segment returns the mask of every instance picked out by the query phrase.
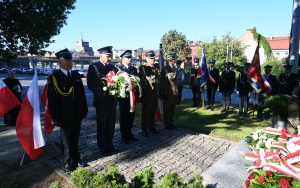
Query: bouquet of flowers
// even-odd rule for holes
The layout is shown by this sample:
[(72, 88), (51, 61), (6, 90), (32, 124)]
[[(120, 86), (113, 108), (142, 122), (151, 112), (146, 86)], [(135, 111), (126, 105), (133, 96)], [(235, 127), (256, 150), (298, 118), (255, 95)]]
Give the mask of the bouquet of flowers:
[(299, 187), (300, 185), (300, 140), (300, 135), (295, 135), (289, 134), (286, 130), (282, 129), (267, 128), (264, 130), (258, 130), (245, 138), (247, 142), (252, 150), (252, 153), (245, 153), (245, 159), (255, 162), (252, 166), (246, 164), (246, 168), (250, 174), (245, 182), (246, 187), (269, 187), (276, 188), (285, 187), (283, 188), (292, 187)]

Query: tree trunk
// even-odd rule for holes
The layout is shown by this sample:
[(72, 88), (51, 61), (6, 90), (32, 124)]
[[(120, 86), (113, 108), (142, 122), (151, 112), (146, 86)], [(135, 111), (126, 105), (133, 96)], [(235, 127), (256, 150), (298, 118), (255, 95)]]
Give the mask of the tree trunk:
[(299, 45), (300, 26), (300, 0), (295, 0), (294, 5), (294, 12), (292, 20), (292, 31), (291, 41), (290, 57), (289, 62), (290, 65), (293, 65), (292, 70), (293, 73), (297, 74), (298, 70), (298, 63)]

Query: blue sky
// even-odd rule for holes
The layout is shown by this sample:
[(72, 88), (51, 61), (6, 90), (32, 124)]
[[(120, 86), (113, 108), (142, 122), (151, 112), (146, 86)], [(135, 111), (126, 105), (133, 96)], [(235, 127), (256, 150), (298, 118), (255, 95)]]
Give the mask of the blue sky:
[(76, 41), (81, 39), (82, 32), (83, 40), (89, 42), (91, 47), (95, 50), (103, 46), (111, 45), (115, 49), (135, 49), (142, 47), (145, 49), (158, 49), (160, 40), (164, 34), (173, 28), (186, 35), (187, 40), (191, 40), (195, 41), (199, 40), (209, 42), (215, 36), (219, 39), (229, 31), (233, 37), (238, 38), (245, 34), (247, 29), (256, 27), (258, 32), (267, 37), (271, 36), (287, 36), (290, 32), (293, 0), (197, 0), (154, 0), (150, 1), (132, 0), (109, 0), (77, 0), (75, 9), (69, 14), (66, 25), (61, 29), (61, 33), (53, 38), (54, 42), (45, 50), (53, 51), (57, 51), (66, 47), (74, 50)]

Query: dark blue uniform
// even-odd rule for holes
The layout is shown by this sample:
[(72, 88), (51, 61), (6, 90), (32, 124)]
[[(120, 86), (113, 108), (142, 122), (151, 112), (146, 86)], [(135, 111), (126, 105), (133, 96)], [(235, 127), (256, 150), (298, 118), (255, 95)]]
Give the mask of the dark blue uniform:
[(249, 93), (253, 91), (253, 90), (252, 86), (248, 83), (248, 72), (247, 72), (244, 71), (239, 73), (239, 76), (237, 80), (237, 91), (239, 91), (239, 100), (240, 98), (239, 105), (239, 115), (242, 115), (244, 112), (244, 116), (247, 116), (248, 111), (249, 97)]
[[(132, 129), (134, 120), (135, 112), (131, 113), (130, 110), (130, 98), (128, 97), (124, 97), (126, 98), (119, 98), (120, 116), (120, 130), (122, 137), (122, 138), (129, 139), (134, 138), (134, 137), (131, 131)], [(136, 76), (138, 75), (136, 67), (130, 66), (127, 69), (126, 67), (123, 63), (119, 68), (120, 70), (125, 72), (131, 75), (135, 75)], [(136, 95), (136, 99), (138, 99), (137, 97)]]
[(193, 97), (193, 106), (191, 107), (199, 107), (199, 106), (201, 99), (201, 95), (200, 88), (201, 82), (200, 78), (197, 78), (198, 69), (200, 68), (192, 68), (190, 72), (190, 85), (192, 89)]
[(228, 112), (231, 104), (231, 95), (234, 91), (235, 85), (235, 72), (231, 70), (224, 70), (226, 71), (222, 71), (220, 80), (219, 85), (219, 89), (222, 94), (222, 98), (223, 106), (222, 112)]
[[(116, 98), (109, 95), (105, 95), (103, 91), (98, 88), (99, 79), (107, 75), (111, 71), (116, 71), (114, 65), (109, 64), (106, 66), (99, 61), (98, 62), (92, 63), (89, 67), (87, 77), (87, 83), (88, 87), (94, 94), (94, 100), (93, 105), (96, 109), (97, 119), (97, 143), (100, 150), (103, 155), (105, 155), (112, 151), (114, 151), (114, 147), (112, 141), (114, 135), (116, 116)], [(95, 68), (95, 66), (99, 73), (99, 78), (98, 77)]]
[(213, 108), (215, 100), (215, 94), (218, 88), (219, 80), (219, 71), (218, 69), (214, 67), (215, 68), (208, 68), (209, 73), (210, 71), (210, 76), (214, 79), (215, 83), (213, 83), (208, 77), (207, 84), (207, 91), (208, 105), (207, 109)]

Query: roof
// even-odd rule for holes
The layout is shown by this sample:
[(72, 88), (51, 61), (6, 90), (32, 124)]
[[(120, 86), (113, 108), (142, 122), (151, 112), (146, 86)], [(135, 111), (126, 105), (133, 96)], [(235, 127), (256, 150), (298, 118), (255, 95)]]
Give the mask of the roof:
[(273, 50), (289, 50), (289, 44), (290, 36), (286, 36), (284, 37), (268, 37), (266, 38), (270, 45), (272, 51)]

